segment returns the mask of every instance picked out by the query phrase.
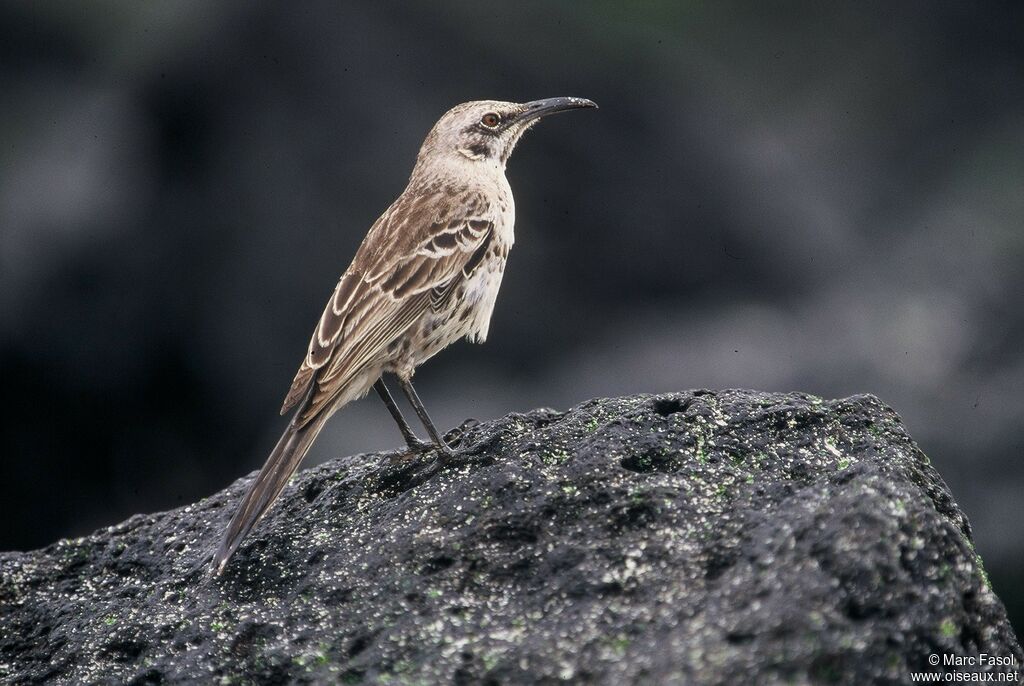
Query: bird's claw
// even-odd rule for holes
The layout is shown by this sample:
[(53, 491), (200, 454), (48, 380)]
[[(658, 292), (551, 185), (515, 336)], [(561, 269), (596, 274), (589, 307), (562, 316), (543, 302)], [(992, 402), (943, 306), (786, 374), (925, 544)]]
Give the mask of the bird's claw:
[(458, 447), (459, 440), (451, 441), (445, 440), (441, 446), (431, 442), (417, 439), (413, 442), (408, 443), (404, 454), (409, 456), (429, 453), (436, 450), (443, 456), (447, 458), (455, 455), (457, 451), (452, 448), (452, 443)]
[(436, 446), (438, 451), (440, 454), (439, 460), (445, 461), (455, 456), (458, 451), (456, 450), (446, 441), (445, 446)]

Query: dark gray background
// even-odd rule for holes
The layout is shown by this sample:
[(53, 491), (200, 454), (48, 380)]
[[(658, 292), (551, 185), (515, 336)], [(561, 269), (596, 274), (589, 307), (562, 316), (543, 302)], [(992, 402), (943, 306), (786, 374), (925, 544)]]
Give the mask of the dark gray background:
[[(275, 415), (326, 298), (371, 222), (402, 189), (422, 137), (440, 114), (458, 101), (579, 95), (596, 99), (603, 109), (551, 118), (526, 137), (508, 169), (517, 200), (517, 238), (487, 346), (457, 345), (420, 371), (420, 392), (441, 425), (545, 405), (562, 408), (591, 396), (700, 387), (802, 390), (829, 397), (872, 391), (898, 410), (972, 519), (980, 551), (1018, 627), (1024, 619), (1022, 411), (1024, 407), (1024, 86), (1024, 3), (817, 3), (576, 3), (472, 2), (359, 5), (339, 3), (11, 3), (0, 6), (0, 353), (4, 393), (0, 549), (27, 548), (207, 495), (260, 464), (285, 423)], [(312, 459), (399, 445), (391, 420), (374, 398), (340, 412), (314, 449)]]

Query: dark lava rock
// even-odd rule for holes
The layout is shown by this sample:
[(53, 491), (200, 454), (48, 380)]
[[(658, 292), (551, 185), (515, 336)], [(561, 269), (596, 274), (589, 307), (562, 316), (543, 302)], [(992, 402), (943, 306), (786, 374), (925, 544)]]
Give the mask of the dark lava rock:
[(425, 459), (386, 454), (340, 458), (300, 473), (219, 579), (208, 579), (204, 568), (246, 480), (196, 504), (166, 513), (139, 516), (81, 539), (60, 541), (41, 551), (0, 555), (0, 680), (16, 683), (312, 683), (469, 684), (530, 683), (907, 683), (912, 671), (933, 671), (928, 655), (1022, 657), (1020, 646), (973, 550), (969, 525), (941, 479), (891, 410), (870, 395), (829, 402), (808, 395), (699, 391), (590, 401), (566, 413), (540, 410), (465, 428), (462, 455), (433, 475)]

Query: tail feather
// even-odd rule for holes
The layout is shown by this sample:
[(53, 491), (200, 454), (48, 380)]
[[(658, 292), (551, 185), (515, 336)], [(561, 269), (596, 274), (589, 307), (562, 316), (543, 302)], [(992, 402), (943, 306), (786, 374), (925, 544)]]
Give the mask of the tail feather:
[(216, 576), (222, 573), (228, 561), (246, 536), (266, 512), (280, 494), (289, 479), (296, 470), (326, 421), (328, 413), (322, 413), (301, 426), (295, 421), (291, 422), (255, 479), (250, 485), (226, 530), (220, 546), (213, 559), (213, 572)]

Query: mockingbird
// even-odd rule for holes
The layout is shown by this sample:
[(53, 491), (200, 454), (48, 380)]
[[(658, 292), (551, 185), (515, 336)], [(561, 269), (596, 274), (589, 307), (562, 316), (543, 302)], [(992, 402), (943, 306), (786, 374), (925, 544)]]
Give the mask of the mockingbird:
[[(438, 449), (442, 461), (452, 453), (427, 414), (411, 382), (415, 368), (459, 338), (484, 342), (508, 254), (513, 244), (514, 200), (505, 173), (506, 162), (522, 135), (543, 116), (572, 109), (597, 107), (593, 101), (563, 96), (524, 104), (481, 100), (458, 105), (443, 115), (424, 140), (406, 189), (372, 226), (329, 300), (311, 338), (308, 350), (286, 397), (280, 413), (295, 409), (290, 423), (243, 498), (228, 527), (212, 564), (219, 575), (240, 543), (276, 499), (330, 416), (343, 406), (374, 388), (388, 407), (411, 451)], [(393, 373), (433, 443), (418, 440), (384, 384), (382, 373)]]

